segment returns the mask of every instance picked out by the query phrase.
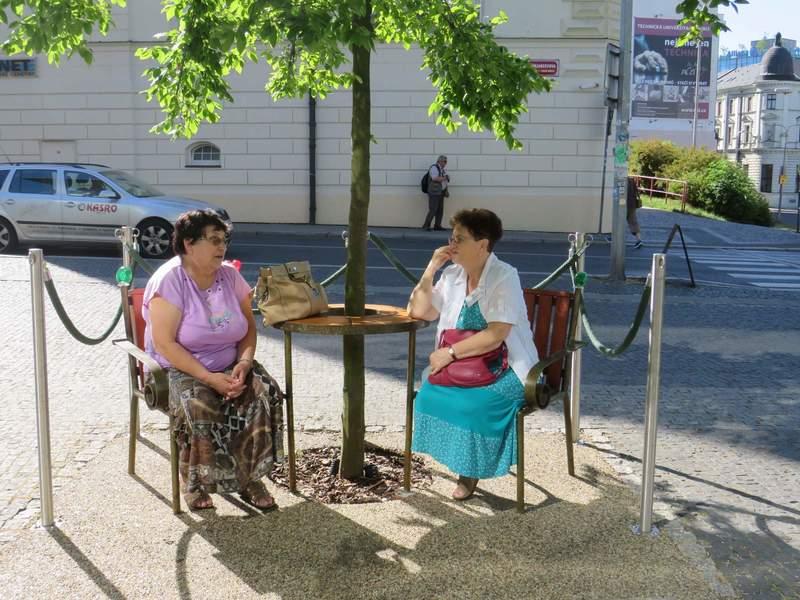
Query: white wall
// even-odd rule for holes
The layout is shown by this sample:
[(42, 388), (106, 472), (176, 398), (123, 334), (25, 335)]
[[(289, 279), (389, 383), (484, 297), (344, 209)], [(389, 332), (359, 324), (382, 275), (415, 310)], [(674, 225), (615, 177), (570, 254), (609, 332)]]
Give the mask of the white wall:
[[(489, 133), (471, 133), (465, 127), (450, 136), (426, 114), (434, 93), (424, 73), (419, 70), (421, 51), (382, 46), (377, 49), (372, 62), (373, 133), (378, 142), (372, 146), (370, 225), (420, 226), (428, 203), (418, 188), (421, 175), (440, 153), (448, 154), (453, 196), (445, 202), (447, 216), (462, 207), (485, 206), (498, 211), (507, 228), (558, 231), (597, 231), (599, 215), (605, 115), (604, 101), (606, 36), (617, 34), (619, 15), (618, 1), (572, 0), (552, 5), (543, 18), (532, 4), (519, 0), (488, 3), (484, 14), (495, 14), (497, 6), (505, 5), (513, 23), (504, 26), (505, 44), (517, 54), (560, 61), (560, 74), (551, 93), (529, 97), (530, 112), (522, 115), (517, 133), (524, 144), (522, 152), (510, 152)], [(193, 141), (172, 141), (148, 132), (160, 118), (160, 110), (138, 93), (147, 86), (141, 75), (145, 65), (132, 52), (155, 32), (164, 29), (158, 0), (147, 0), (114, 12), (119, 28), (112, 39), (94, 44), (95, 60), (90, 69), (79, 60), (66, 60), (58, 70), (39, 57), (37, 78), (6, 80), (0, 94), (0, 146), (12, 160), (41, 160), (44, 141), (73, 141), (78, 161), (103, 163), (133, 171), (166, 191), (211, 200), (228, 207), (235, 221), (266, 222), (306, 222), (308, 218), (308, 115), (306, 99), (272, 102), (263, 90), (267, 75), (265, 64), (248, 67), (242, 75), (230, 78), (236, 102), (224, 108), (221, 122), (203, 126)], [(350, 189), (350, 92), (340, 90), (317, 103), (317, 223), (344, 223), (347, 219)], [(221, 147), (223, 168), (186, 168), (186, 147), (201, 139)], [(603, 230), (611, 228), (607, 203)]]

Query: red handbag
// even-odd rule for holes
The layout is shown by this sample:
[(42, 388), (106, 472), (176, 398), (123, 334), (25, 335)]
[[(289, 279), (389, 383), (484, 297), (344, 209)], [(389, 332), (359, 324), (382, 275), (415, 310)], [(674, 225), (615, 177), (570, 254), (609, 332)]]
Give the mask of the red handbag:
[[(503, 374), (508, 367), (508, 350), (504, 341), (498, 348), (480, 355), (455, 360), (436, 373), (429, 375), (428, 379), (431, 384), (446, 386), (467, 387), (479, 387), (492, 384)], [(449, 347), (480, 332), (477, 330), (444, 329), (440, 337), (438, 348)]]

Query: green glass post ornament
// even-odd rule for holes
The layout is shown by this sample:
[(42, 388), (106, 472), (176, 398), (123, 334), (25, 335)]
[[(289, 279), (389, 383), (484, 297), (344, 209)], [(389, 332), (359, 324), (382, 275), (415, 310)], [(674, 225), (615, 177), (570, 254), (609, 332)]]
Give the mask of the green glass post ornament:
[(574, 287), (582, 289), (585, 285), (587, 278), (587, 273), (582, 271), (575, 274), (574, 280)]
[(118, 285), (121, 286), (130, 286), (133, 280), (133, 273), (130, 267), (125, 266), (121, 266), (117, 269), (115, 277)]

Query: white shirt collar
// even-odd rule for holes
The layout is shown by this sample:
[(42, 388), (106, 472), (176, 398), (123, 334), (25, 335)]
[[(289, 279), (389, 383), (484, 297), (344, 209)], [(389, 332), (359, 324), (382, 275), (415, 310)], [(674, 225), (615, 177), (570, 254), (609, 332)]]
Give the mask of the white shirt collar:
[[(465, 301), (467, 306), (471, 306), (481, 298), (485, 292), (487, 276), (493, 264), (498, 260), (493, 252), (489, 254), (482, 270), (477, 287), (468, 295), (466, 295)], [(455, 283), (460, 286), (464, 286), (462, 289), (466, 290), (468, 278), (466, 271), (463, 266)]]

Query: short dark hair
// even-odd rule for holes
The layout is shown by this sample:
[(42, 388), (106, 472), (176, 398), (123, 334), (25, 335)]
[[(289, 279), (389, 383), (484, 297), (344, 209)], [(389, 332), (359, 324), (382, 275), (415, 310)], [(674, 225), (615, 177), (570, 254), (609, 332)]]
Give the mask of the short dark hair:
[(451, 227), (459, 225), (467, 229), (472, 237), (477, 240), (485, 239), (488, 240), (488, 251), (492, 251), (496, 242), (502, 238), (503, 232), (502, 223), (499, 217), (493, 212), (487, 209), (479, 208), (459, 210), (450, 220)]
[(183, 242), (188, 241), (193, 244), (202, 238), (204, 231), (208, 226), (212, 226), (214, 231), (220, 231), (224, 232), (227, 238), (230, 232), (229, 227), (216, 212), (210, 209), (204, 209), (202, 210), (194, 210), (185, 212), (179, 216), (175, 223), (173, 237), (173, 249), (176, 254), (181, 255), (187, 253)]

